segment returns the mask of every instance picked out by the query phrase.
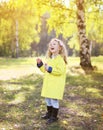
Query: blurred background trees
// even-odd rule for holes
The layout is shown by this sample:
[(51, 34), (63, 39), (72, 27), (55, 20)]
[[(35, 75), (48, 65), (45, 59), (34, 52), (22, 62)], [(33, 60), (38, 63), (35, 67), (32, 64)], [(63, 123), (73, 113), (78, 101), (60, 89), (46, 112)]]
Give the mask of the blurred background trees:
[[(78, 11), (77, 4), (77, 0), (44, 0), (30, 0), (32, 1), (26, 0), (8, 0), (10, 1), (0, 2), (0, 56), (7, 56), (14, 57), (25, 56), (29, 56), (44, 55), (46, 51), (48, 42), (54, 37), (57, 37), (64, 41), (68, 49), (68, 55), (75, 56), (79, 56), (80, 46), (80, 42), (78, 39), (78, 34), (79, 36), (77, 25), (78, 24), (77, 19), (77, 9)], [(83, 5), (85, 18), (84, 24), (85, 26), (85, 33), (86, 37), (89, 41), (91, 54), (92, 56), (96, 56), (103, 55), (103, 0), (79, 0), (80, 4), (84, 1)]]

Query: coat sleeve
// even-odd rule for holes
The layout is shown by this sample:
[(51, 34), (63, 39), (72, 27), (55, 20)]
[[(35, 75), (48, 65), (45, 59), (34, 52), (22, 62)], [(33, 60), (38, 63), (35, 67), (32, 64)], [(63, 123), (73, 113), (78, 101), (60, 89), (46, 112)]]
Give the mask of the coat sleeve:
[(45, 68), (43, 62), (38, 63), (40, 64), (37, 63), (37, 67), (44, 73), (45, 73)]
[(50, 66), (51, 71), (49, 73), (56, 76), (59, 76), (65, 73), (66, 73), (66, 65), (64, 61), (62, 60), (58, 61), (58, 62), (55, 66), (51, 67), (53, 66)]

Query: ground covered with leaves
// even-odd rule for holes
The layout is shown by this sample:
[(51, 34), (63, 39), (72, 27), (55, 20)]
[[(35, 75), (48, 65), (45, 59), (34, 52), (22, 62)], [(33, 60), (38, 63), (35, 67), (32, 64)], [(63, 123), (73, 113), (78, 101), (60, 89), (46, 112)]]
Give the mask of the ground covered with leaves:
[[(1, 79), (0, 82), (0, 130), (103, 130), (103, 71), (99, 71), (91, 72), (93, 73), (86, 75), (80, 68), (72, 67), (68, 67), (66, 82), (65, 90), (64, 95), (64, 99), (60, 101), (59, 119), (58, 122), (54, 123), (50, 125), (47, 125), (45, 120), (42, 120), (41, 117), (45, 112), (46, 111), (46, 107), (44, 99), (40, 96), (42, 85), (43, 75), (40, 74), (36, 72), (30, 71), (31, 73), (27, 75), (28, 74), (20, 76), (22, 77), (6, 79), (10, 73), (5, 75), (5, 80)], [(17, 69), (13, 69), (13, 70), (14, 74), (15, 75)], [(22, 70), (19, 66), (19, 68), (22, 74)], [(26, 70), (27, 69), (31, 68), (26, 66)], [(4, 69), (2, 65), (2, 70)], [(24, 70), (24, 65), (23, 68)]]

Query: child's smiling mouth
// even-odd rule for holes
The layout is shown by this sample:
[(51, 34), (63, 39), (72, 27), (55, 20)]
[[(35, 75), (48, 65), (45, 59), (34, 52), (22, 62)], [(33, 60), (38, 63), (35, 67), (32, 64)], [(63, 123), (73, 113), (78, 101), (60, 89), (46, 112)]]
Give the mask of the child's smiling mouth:
[(54, 48), (50, 48), (50, 50), (54, 50)]

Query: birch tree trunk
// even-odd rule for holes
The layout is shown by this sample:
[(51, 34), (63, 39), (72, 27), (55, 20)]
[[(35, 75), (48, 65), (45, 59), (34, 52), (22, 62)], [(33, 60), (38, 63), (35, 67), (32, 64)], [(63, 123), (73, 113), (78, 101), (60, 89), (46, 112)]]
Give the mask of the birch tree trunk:
[(85, 18), (84, 1), (84, 0), (76, 0), (77, 10), (77, 21), (78, 35), (79, 40), (80, 44), (80, 64), (82, 68), (86, 71), (91, 70), (93, 70), (93, 66), (91, 64), (91, 58), (90, 45), (90, 41), (87, 39), (86, 34)]
[(15, 36), (16, 42), (15, 40), (16, 48), (16, 58), (20, 57), (19, 56), (19, 49), (18, 36), (18, 21), (16, 19), (16, 33), (15, 34), (16, 38)]

